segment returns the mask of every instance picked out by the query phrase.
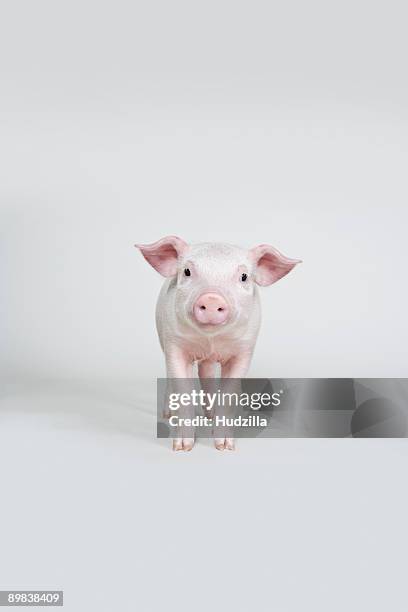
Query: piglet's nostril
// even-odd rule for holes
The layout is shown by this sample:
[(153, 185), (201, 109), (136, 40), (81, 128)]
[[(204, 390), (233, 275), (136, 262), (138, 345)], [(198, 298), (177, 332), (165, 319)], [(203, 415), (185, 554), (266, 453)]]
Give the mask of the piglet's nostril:
[(206, 306), (205, 305), (201, 305), (200, 308), (202, 310), (206, 310)]
[(219, 307), (217, 310), (220, 312), (224, 311), (223, 310), (223, 308)]

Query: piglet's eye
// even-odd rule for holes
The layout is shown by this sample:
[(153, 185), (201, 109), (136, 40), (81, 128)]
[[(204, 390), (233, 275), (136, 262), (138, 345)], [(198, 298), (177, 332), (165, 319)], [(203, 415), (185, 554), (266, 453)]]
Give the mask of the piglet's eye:
[(241, 276), (241, 281), (244, 282), (246, 281), (248, 277), (246, 273), (243, 273)]
[(188, 277), (192, 274), (191, 273), (190, 269), (186, 268), (185, 270), (184, 268), (184, 275)]

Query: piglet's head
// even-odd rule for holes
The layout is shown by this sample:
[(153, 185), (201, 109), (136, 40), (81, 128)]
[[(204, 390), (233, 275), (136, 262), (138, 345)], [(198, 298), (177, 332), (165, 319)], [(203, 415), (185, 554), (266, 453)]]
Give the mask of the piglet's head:
[(247, 322), (255, 305), (256, 285), (265, 286), (274, 283), (290, 272), (299, 261), (286, 257), (272, 246), (263, 244), (249, 250), (222, 243), (205, 243), (189, 245), (177, 236), (168, 236), (152, 244), (144, 245), (137, 245), (145, 259), (163, 276), (170, 278), (175, 291), (174, 311), (181, 324), (188, 324), (205, 333), (218, 333), (228, 326), (243, 324)]

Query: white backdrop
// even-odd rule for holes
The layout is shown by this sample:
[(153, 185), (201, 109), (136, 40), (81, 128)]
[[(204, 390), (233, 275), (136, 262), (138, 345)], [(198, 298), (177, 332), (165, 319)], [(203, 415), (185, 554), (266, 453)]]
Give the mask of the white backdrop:
[[(374, 377), (407, 376), (407, 297), (406, 278), (408, 110), (406, 4), (396, 1), (227, 1), (14, 1), (4, 0), (0, 20), (0, 228), (0, 463), (2, 470), (0, 589), (65, 589), (64, 609), (75, 612), (194, 609), (275, 610), (282, 612), (406, 611), (407, 457), (406, 440), (239, 440), (237, 453), (217, 452), (201, 439), (191, 453), (171, 453), (168, 440), (155, 440), (155, 378), (165, 372), (154, 326), (154, 308), (161, 281), (132, 245), (175, 233), (189, 241), (227, 241), (249, 247), (265, 241), (305, 262), (278, 284), (262, 290), (264, 321), (250, 374), (274, 377), (329, 376)], [(217, 509), (221, 508), (221, 533), (217, 532)]]
[(348, 6), (326, 9), (324, 4), (276, 5), (273, 10), (262, 4), (248, 12), (243, 5), (211, 5), (193, 12), (187, 3), (160, 4), (160, 12), (148, 4), (122, 4), (123, 12), (90, 3), (80, 4), (58, 5), (51, 2), (24, 5), (24, 21), (15, 5), (1, 25), (2, 65), (1, 206), (2, 370), (11, 377), (98, 377), (131, 378), (163, 374), (163, 365), (154, 328), (154, 306), (161, 280), (134, 249), (133, 242), (150, 242), (172, 232), (189, 241), (224, 241), (250, 246), (266, 241), (305, 263), (277, 285), (262, 291), (264, 321), (251, 373), (272, 376), (403, 376), (407, 374), (406, 273), (408, 89), (401, 75), (405, 68), (403, 20), (389, 22), (392, 16), (370, 6), (370, 28), (366, 27), (365, 3), (353, 4), (353, 21), (348, 20)]

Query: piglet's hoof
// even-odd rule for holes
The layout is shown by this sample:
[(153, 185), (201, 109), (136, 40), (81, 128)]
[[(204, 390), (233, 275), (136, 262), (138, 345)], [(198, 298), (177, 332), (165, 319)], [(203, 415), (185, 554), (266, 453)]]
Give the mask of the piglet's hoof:
[(235, 450), (235, 442), (233, 438), (216, 438), (214, 441), (215, 448), (218, 450)]
[(173, 450), (176, 451), (191, 451), (194, 445), (194, 438), (176, 438), (174, 439), (173, 440)]

